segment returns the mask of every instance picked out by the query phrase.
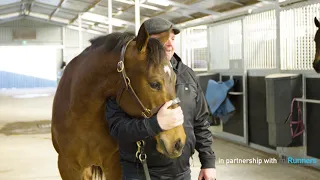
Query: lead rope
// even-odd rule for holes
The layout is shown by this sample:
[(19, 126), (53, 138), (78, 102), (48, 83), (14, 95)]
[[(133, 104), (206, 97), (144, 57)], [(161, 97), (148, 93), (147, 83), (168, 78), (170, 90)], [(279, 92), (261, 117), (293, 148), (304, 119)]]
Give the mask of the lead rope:
[(145, 141), (143, 140), (139, 141), (136, 142), (138, 143), (136, 143), (138, 147), (138, 149), (136, 153), (136, 158), (138, 158), (142, 164), (143, 166), (144, 172), (146, 179), (147, 180), (151, 180), (150, 175), (148, 169), (147, 163), (146, 159), (147, 161), (147, 155), (144, 153)]

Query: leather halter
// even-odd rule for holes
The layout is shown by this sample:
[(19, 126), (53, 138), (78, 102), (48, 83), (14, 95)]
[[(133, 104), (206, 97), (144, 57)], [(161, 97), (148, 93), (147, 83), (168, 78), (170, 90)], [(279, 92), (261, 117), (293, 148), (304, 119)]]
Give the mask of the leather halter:
[(125, 90), (129, 91), (129, 94), (134, 98), (141, 108), (142, 110), (142, 116), (145, 118), (149, 118), (157, 112), (161, 107), (161, 106), (154, 108), (151, 110), (145, 107), (135, 92), (131, 84), (130, 78), (127, 75), (125, 69), (124, 62), (125, 52), (128, 45), (133, 39), (131, 39), (122, 47), (121, 52), (120, 59), (117, 65), (117, 70), (120, 74), (122, 80), (123, 78), (123, 85), (117, 95), (117, 102), (120, 106), (120, 101), (123, 93)]
[[(301, 120), (302, 114), (301, 110), (300, 105), (296, 98), (294, 98), (291, 103), (291, 111), (285, 122), (286, 123), (290, 118), (290, 122), (291, 134), (292, 138), (294, 138), (304, 133), (305, 129), (305, 128), (302, 118)], [(293, 120), (293, 110), (294, 102), (297, 101), (297, 110), (298, 112), (297, 116), (298, 120), (296, 121)], [(293, 131), (293, 125), (296, 125), (296, 127), (295, 131)]]

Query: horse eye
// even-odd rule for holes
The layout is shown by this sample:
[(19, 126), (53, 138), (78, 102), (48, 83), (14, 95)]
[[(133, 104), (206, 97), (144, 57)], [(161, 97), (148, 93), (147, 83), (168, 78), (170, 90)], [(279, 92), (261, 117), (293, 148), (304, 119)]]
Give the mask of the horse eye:
[(154, 89), (159, 90), (161, 89), (161, 84), (158, 82), (151, 82), (150, 85), (150, 87)]

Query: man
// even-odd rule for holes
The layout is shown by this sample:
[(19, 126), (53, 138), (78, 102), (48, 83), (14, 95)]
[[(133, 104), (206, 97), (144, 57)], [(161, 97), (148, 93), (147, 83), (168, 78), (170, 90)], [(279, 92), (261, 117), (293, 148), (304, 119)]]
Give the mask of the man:
[[(168, 59), (169, 59), (177, 76), (176, 88), (177, 96), (182, 100), (179, 107), (172, 110), (166, 109), (171, 105), (171, 101), (167, 102), (159, 111), (158, 113), (149, 119), (136, 120), (126, 114), (117, 104), (115, 99), (108, 99), (107, 104), (107, 119), (111, 135), (116, 138), (119, 143), (119, 148), (123, 173), (123, 180), (129, 180), (146, 179), (142, 167), (135, 158), (136, 144), (130, 141), (130, 137), (137, 137), (141, 136), (141, 140), (147, 135), (151, 138), (145, 139), (146, 145), (155, 145), (154, 132), (160, 132), (174, 127), (183, 124), (186, 131), (187, 140), (183, 150), (183, 154), (179, 158), (171, 159), (165, 157), (158, 152), (155, 147), (145, 149), (146, 153), (148, 157), (147, 161), (150, 174), (152, 180), (191, 180), (191, 174), (189, 161), (194, 151), (194, 147), (198, 151), (201, 164), (201, 169), (198, 180), (213, 180), (216, 178), (215, 161), (215, 155), (211, 148), (212, 142), (212, 135), (208, 128), (210, 125), (208, 121), (209, 115), (208, 107), (199, 83), (192, 69), (183, 64), (180, 58), (174, 52), (175, 48), (174, 43), (175, 35), (181, 32), (172, 23), (161, 18), (152, 18), (144, 22), (146, 29), (152, 38), (160, 38), (163, 32), (167, 31), (173, 26), (169, 39), (164, 45)], [(122, 140), (119, 135), (126, 138)]]

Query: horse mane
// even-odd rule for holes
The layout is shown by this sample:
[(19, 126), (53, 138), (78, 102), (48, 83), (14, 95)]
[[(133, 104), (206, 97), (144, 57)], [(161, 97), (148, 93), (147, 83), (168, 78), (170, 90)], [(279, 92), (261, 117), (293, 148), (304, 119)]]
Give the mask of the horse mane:
[[(120, 53), (122, 48), (128, 41), (132, 39), (135, 40), (135, 35), (131, 33), (127, 32), (122, 33), (120, 32), (115, 32), (107, 35), (101, 36), (100, 36), (90, 40), (91, 46), (91, 48), (96, 48), (101, 46), (105, 46), (104, 47), (107, 52), (115, 52)], [(158, 39), (153, 38), (149, 38), (149, 40), (147, 46), (147, 59), (148, 65), (147, 63), (148, 68), (153, 65), (156, 66), (161, 64), (164, 59), (166, 59), (166, 56), (165, 51), (163, 45)]]
[(121, 50), (122, 46), (126, 44), (129, 40), (134, 38), (135, 37), (134, 35), (130, 33), (125, 33), (115, 32), (110, 34), (102, 36), (97, 36), (99, 37), (90, 40), (91, 44), (92, 47), (94, 48), (102, 46), (104, 46), (105, 50), (108, 52), (121, 52)]

